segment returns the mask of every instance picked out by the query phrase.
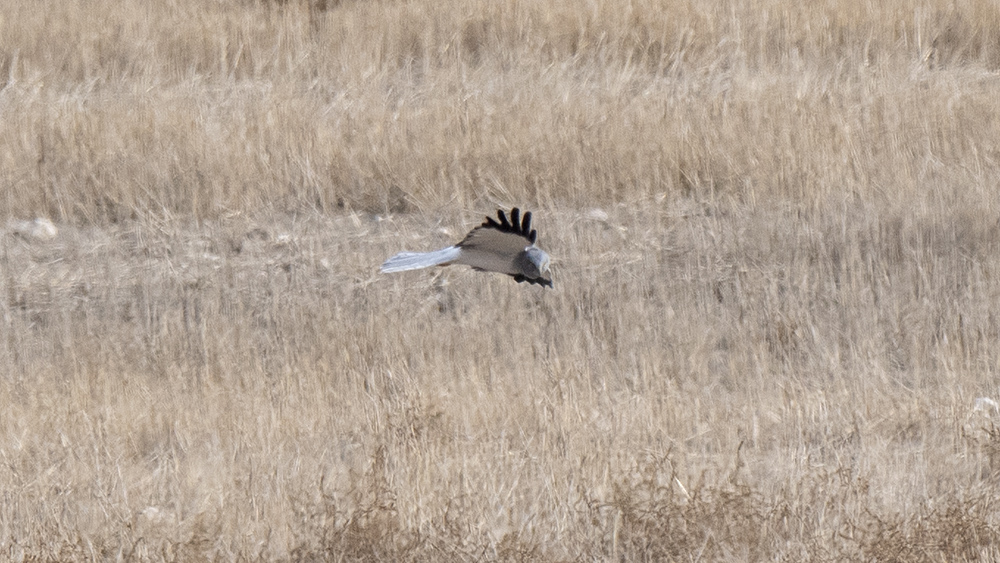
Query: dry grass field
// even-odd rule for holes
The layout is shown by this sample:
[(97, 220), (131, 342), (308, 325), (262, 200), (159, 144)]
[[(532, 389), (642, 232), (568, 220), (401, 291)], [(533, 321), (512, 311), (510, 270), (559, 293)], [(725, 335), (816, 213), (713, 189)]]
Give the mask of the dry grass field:
[[(0, 0), (0, 560), (29, 561), (964, 561), (1000, 559), (1000, 277), (1000, 6), (989, 0), (863, 1), (495, 0)], [(379, 263), (399, 250), (428, 250), (455, 242), (497, 206), (534, 210), (540, 246), (554, 256), (553, 291), (459, 268), (380, 275)]]

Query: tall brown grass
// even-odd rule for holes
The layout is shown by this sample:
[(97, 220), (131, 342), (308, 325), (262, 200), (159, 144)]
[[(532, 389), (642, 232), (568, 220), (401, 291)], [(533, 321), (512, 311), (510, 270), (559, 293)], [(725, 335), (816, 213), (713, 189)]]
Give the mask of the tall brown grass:
[[(1000, 413), (979, 397), (1000, 399), (1000, 191), (1000, 10), (993, 2), (677, 2), (169, 1), (6, 2), (0, 15), (0, 268), (0, 553), (19, 561), (90, 560), (970, 560), (999, 558)], [(555, 289), (525, 288), (504, 277), (452, 269), (381, 276), (376, 268), (391, 253), (454, 243), (497, 205), (535, 210), (541, 245), (555, 257)], [(60, 228), (50, 241), (16, 226), (46, 216)]]

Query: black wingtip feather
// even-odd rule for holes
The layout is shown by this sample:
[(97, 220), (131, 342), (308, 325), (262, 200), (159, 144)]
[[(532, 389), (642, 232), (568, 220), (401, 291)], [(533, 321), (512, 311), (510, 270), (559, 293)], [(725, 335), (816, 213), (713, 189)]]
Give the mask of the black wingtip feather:
[(512, 226), (503, 210), (499, 208), (498, 213), (498, 217), (500, 221), (500, 224), (503, 229), (510, 230)]
[(534, 284), (539, 285), (546, 287), (553, 288), (553, 282), (550, 280), (542, 278), (529, 278), (521, 274), (515, 274), (511, 276), (517, 283), (521, 283), (526, 282), (530, 284)]
[(510, 220), (503, 209), (498, 209), (497, 214), (497, 219), (487, 216), (481, 227), (493, 228), (503, 232), (515, 233), (525, 238), (532, 244), (536, 243), (537, 235), (537, 231), (531, 228), (532, 213), (530, 211), (524, 212), (523, 217), (519, 208), (515, 207), (510, 210)]

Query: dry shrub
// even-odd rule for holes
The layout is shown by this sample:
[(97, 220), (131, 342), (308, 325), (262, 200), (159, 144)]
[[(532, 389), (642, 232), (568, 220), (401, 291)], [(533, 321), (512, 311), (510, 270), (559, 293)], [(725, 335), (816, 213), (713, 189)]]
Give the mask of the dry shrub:
[(628, 561), (641, 559), (668, 560), (684, 559), (693, 556), (707, 560), (719, 560), (732, 556), (749, 561), (763, 559), (771, 550), (771, 542), (781, 541), (775, 535), (773, 510), (763, 498), (749, 487), (708, 485), (700, 482), (689, 489), (681, 488), (668, 458), (646, 460), (648, 465), (637, 467), (634, 477), (616, 485), (607, 507), (612, 513), (615, 538), (611, 538), (611, 557)]
[(995, 516), (996, 488), (991, 488), (960, 498), (953, 496), (933, 501), (914, 514), (875, 514), (867, 510), (857, 521), (851, 523), (848, 537), (857, 547), (859, 556), (867, 560), (908, 562), (937, 560), (970, 561), (993, 558), (1000, 532)]

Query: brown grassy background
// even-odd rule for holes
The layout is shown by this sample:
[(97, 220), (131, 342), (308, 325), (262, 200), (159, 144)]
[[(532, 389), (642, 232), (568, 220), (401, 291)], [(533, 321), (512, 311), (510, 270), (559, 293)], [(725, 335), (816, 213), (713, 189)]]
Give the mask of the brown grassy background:
[[(617, 560), (972, 560), (1000, 558), (1000, 412), (976, 398), (1000, 399), (1000, 9), (992, 2), (731, 1), (725, 2), (192, 1), (41, 0), (0, 2), (0, 470), (0, 553), (18, 561), (89, 560)], [(376, 268), (391, 253), (451, 244), (500, 205), (533, 209), (542, 246), (555, 257), (553, 291), (459, 269), (380, 276)], [(26, 220), (47, 217), (59, 228), (55, 237), (35, 236)]]

